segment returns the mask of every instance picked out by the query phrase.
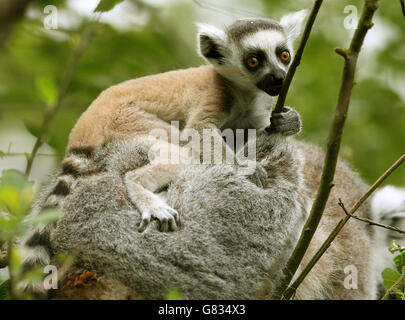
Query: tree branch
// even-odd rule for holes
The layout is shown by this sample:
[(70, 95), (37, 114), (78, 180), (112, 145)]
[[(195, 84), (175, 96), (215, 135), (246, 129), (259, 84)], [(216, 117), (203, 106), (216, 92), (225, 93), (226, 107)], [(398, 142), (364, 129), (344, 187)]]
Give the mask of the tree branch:
[(401, 276), (394, 284), (391, 288), (387, 290), (387, 291), (383, 297), (382, 300), (401, 300), (402, 296), (397, 293), (397, 289), (398, 290), (402, 292), (405, 292), (405, 275), (401, 275)]
[(1, 0), (0, 3), (0, 47), (3, 45), (11, 31), (14, 24), (20, 20), (23, 16), (28, 6), (33, 0)]
[(286, 291), (304, 256), (321, 219), (324, 210), (332, 187), (344, 125), (347, 115), (351, 94), (352, 88), (354, 84), (354, 78), (357, 61), (364, 39), (368, 31), (372, 26), (372, 18), (378, 7), (378, 0), (365, 0), (362, 12), (362, 14), (348, 50), (340, 49), (336, 51), (344, 57), (344, 66), (339, 96), (335, 114), (328, 138), (327, 149), (319, 188), (308, 219), (303, 228), (301, 235), (295, 248), (286, 265), (282, 271), (284, 278), (280, 285), (276, 288), (273, 298), (290, 298), (297, 287), (290, 288)]
[(346, 216), (346, 217), (339, 221), (339, 222), (307, 265), (291, 286), (285, 291), (284, 296), (286, 299), (290, 299), (293, 295), (298, 287), (302, 282), (314, 266), (319, 260), (329, 247), (333, 241), (347, 222), (354, 214), (357, 210), (367, 199), (382, 183), (387, 178), (405, 161), (405, 153), (387, 170), (379, 177), (376, 181), (360, 199), (355, 203)]
[(31, 171), (33, 162), (39, 149), (45, 142), (49, 133), (50, 126), (56, 114), (60, 110), (63, 99), (66, 95), (79, 61), (86, 49), (98, 30), (99, 26), (95, 23), (88, 27), (84, 32), (78, 44), (74, 50), (72, 57), (66, 69), (66, 71), (61, 83), (56, 101), (52, 106), (46, 109), (43, 121), (37, 139), (31, 152), (27, 158), (27, 163), (25, 173), (28, 177)]
[(8, 266), (8, 260), (7, 249), (0, 244), (0, 269)]
[(352, 214), (347, 211), (341, 199), (339, 197), (339, 205), (345, 213), (345, 214), (351, 218), (364, 222), (368, 224), (391, 230), (397, 232), (404, 234), (405, 234), (405, 230), (403, 230), (394, 226), (387, 225), (376, 222), (370, 219), (360, 217)]
[(300, 63), (306, 44), (310, 34), (316, 17), (323, 0), (315, 0), (314, 4), (308, 19), (306, 23), (304, 31), (300, 41), (300, 43), (290, 67), (289, 68), (285, 79), (284, 79), (282, 88), (278, 97), (277, 103), (274, 108), (274, 112), (278, 112), (278, 113), (282, 112), (285, 102), (288, 91), (296, 70)]
[(400, 2), (403, 16), (405, 17), (405, 1), (403, 0), (399, 0)]

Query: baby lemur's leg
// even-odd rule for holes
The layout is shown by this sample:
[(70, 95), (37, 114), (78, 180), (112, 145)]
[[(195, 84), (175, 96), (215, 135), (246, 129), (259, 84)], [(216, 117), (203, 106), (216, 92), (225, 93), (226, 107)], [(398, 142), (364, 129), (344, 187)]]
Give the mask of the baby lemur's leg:
[(229, 116), (229, 114), (223, 110), (221, 106), (217, 106), (209, 104), (199, 108), (192, 112), (182, 132), (181, 143), (183, 145), (187, 138), (192, 138), (197, 145), (193, 144), (192, 148), (197, 149), (199, 158), (203, 164), (221, 164), (225, 163), (230, 164), (235, 164), (235, 152), (228, 146), (223, 137), (223, 133), (226, 136), (227, 131), (233, 135), (233, 131), (230, 129), (226, 129), (221, 132), (220, 129)]
[(156, 141), (150, 136), (141, 139), (143, 144), (148, 143), (151, 149), (150, 156), (152, 158), (149, 164), (126, 173), (124, 179), (130, 197), (133, 203), (137, 206), (141, 213), (142, 219), (139, 230), (142, 231), (146, 228), (152, 218), (158, 219), (160, 223), (160, 227), (161, 231), (175, 230), (180, 221), (177, 211), (170, 207), (158, 196), (155, 193), (170, 183), (179, 173), (185, 166), (190, 165), (193, 161), (193, 157), (190, 149), (173, 144), (162, 140)]

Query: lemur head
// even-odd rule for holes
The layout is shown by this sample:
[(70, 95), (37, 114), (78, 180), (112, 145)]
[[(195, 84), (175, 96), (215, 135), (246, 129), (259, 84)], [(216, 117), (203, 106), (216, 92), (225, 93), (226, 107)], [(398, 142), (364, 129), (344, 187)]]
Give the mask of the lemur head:
[(271, 19), (257, 18), (240, 19), (223, 30), (207, 24), (198, 24), (198, 47), (200, 55), (210, 63), (224, 77), (241, 88), (249, 90), (262, 90), (270, 95), (275, 96), (279, 94), (288, 68), (292, 59), (292, 43), (299, 36), (303, 22), (306, 16), (306, 9), (287, 15), (281, 18), (280, 22)]

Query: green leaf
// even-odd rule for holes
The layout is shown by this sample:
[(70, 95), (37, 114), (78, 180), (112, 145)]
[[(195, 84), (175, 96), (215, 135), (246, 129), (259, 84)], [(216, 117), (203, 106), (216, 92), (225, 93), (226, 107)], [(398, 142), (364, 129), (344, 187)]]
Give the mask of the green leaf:
[(0, 188), (4, 187), (8, 187), (11, 186), (21, 190), (27, 187), (32, 187), (33, 183), (29, 181), (28, 180), (26, 176), (20, 171), (13, 169), (9, 169), (11, 170), (4, 170), (2, 171), (2, 175), (0, 179)]
[(405, 300), (405, 293), (398, 289), (394, 291), (396, 292), (395, 293), (399, 296), (401, 300)]
[(42, 99), (48, 106), (54, 104), (56, 101), (58, 93), (58, 88), (56, 82), (51, 78), (47, 76), (41, 76), (36, 78), (36, 86)]
[(2, 241), (9, 240), (17, 236), (18, 231), (17, 230), (17, 223), (16, 219), (12, 217), (8, 217), (0, 215), (0, 238)]
[(25, 175), (21, 172), (17, 170), (4, 170), (0, 179), (0, 208), (5, 211), (9, 212), (11, 215), (20, 219), (27, 214), (34, 197), (33, 190), (33, 183), (29, 181)]
[(401, 276), (397, 271), (390, 268), (387, 268), (382, 271), (382, 275), (384, 283), (385, 288), (388, 289), (392, 287), (393, 285), (400, 277)]
[(398, 245), (394, 239), (392, 242), (392, 247), (389, 247), (388, 250), (393, 254), (395, 254), (397, 252), (401, 253), (405, 251), (405, 247), (402, 247), (399, 243)]
[(124, 1), (125, 0), (100, 0), (99, 4), (97, 6), (94, 10), (94, 12), (107, 12), (111, 10), (118, 4)]
[(171, 289), (170, 288), (165, 298), (165, 300), (183, 300), (182, 294), (176, 289), (174, 288)]
[(0, 284), (0, 300), (9, 300), (11, 297), (10, 293), (11, 289), (10, 284), (10, 280), (7, 280)]
[(398, 271), (400, 274), (405, 266), (405, 252), (402, 252), (402, 253), (396, 256), (395, 256), (393, 260), (395, 264)]

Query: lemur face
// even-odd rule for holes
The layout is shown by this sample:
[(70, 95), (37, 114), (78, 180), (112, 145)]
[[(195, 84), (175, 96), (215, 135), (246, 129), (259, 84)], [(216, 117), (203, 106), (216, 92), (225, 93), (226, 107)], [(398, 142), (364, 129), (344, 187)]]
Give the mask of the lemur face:
[(240, 88), (253, 91), (262, 90), (273, 97), (279, 94), (287, 71), (292, 59), (292, 43), (300, 33), (302, 23), (306, 15), (306, 10), (283, 16), (280, 22), (270, 19), (251, 18), (238, 20), (224, 30), (208, 25), (199, 25), (199, 32), (198, 36), (200, 53), (206, 60), (210, 62), (219, 73)]

